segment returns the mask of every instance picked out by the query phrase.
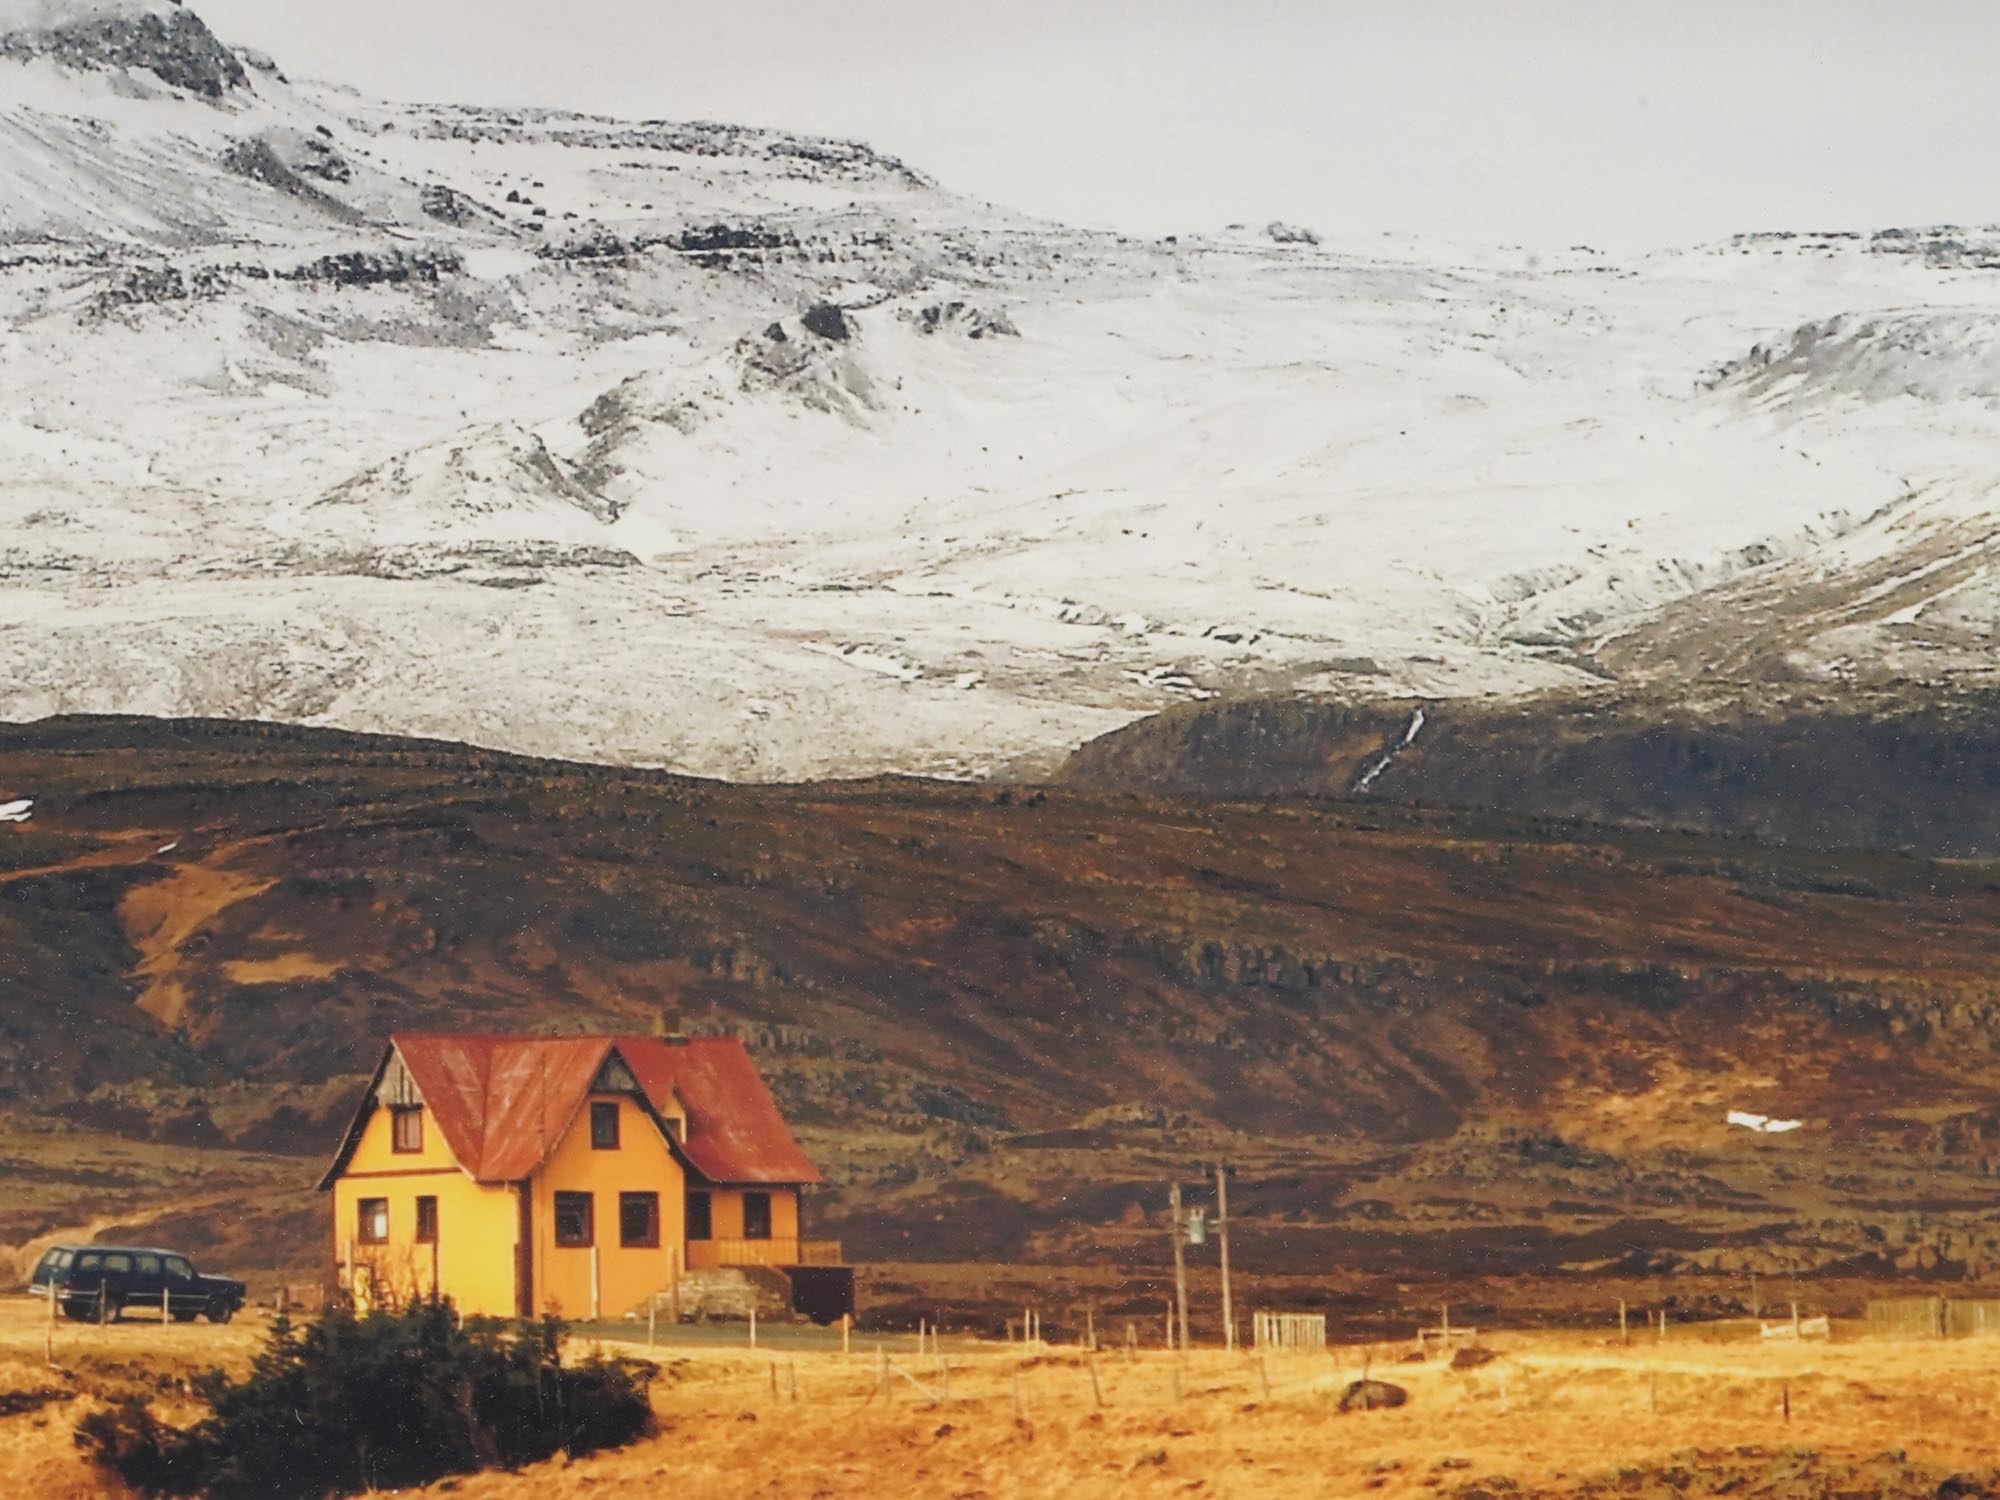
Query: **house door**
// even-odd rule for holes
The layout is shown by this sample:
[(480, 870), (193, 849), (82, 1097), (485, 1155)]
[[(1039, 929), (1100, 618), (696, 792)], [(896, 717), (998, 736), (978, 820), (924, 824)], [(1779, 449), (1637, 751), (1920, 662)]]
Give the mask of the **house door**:
[(532, 1184), (528, 1182), (517, 1183), (518, 1215), (516, 1262), (516, 1314), (522, 1320), (534, 1318)]

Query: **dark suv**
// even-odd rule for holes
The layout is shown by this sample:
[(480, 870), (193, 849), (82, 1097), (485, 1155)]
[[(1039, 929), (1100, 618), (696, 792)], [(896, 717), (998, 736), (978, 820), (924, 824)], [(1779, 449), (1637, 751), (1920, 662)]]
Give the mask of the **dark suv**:
[(37, 1263), (30, 1280), (28, 1291), (31, 1296), (52, 1296), (51, 1286), (59, 1285), (76, 1252), (76, 1247), (59, 1245), (48, 1249)]
[(71, 1249), (67, 1264), (50, 1264), (63, 1251), (52, 1251), (36, 1269), (35, 1279), (54, 1288), (65, 1316), (75, 1320), (116, 1321), (127, 1307), (159, 1311), (163, 1306), (177, 1323), (205, 1315), (214, 1323), (227, 1323), (247, 1300), (244, 1282), (199, 1274), (187, 1256), (165, 1249), (93, 1245)]

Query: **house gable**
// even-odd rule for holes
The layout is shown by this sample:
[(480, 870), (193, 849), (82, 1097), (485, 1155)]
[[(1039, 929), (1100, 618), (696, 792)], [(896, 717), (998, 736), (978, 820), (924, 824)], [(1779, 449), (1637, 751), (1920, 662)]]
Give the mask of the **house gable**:
[(685, 1123), (680, 1146), (697, 1173), (711, 1183), (762, 1186), (801, 1186), (819, 1183), (822, 1178), (796, 1142), (742, 1042), (734, 1037), (707, 1037), (673, 1041), (651, 1037), (621, 1036), (613, 1041), (658, 1111), (664, 1114), (677, 1107)]

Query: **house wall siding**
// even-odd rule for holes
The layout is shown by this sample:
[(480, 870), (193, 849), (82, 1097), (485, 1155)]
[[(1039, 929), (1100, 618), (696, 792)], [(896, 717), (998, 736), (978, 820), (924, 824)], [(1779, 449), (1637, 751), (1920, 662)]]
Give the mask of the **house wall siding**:
[[(684, 1173), (650, 1118), (629, 1096), (591, 1094), (533, 1180), (535, 1308), (574, 1320), (591, 1316), (592, 1249), (555, 1245), (554, 1193), (577, 1191), (592, 1194), (599, 1315), (615, 1319), (669, 1286), (670, 1268), (684, 1234)], [(658, 1193), (661, 1241), (657, 1248), (625, 1248), (620, 1245), (619, 1194), (628, 1191)], [(609, 1101), (619, 1108), (619, 1149), (598, 1151), (591, 1146), (589, 1103)]]
[[(691, 1241), (686, 1249), (690, 1269), (708, 1269), (723, 1263), (719, 1256), (722, 1241), (741, 1242), (744, 1231), (744, 1194), (751, 1191), (767, 1192), (771, 1202), (771, 1264), (789, 1264), (794, 1258), (794, 1248), (799, 1232), (799, 1193), (795, 1187), (775, 1186), (765, 1188), (714, 1187), (710, 1189), (712, 1237), (707, 1241)], [(699, 1191), (702, 1185), (698, 1182), (691, 1184)]]
[[(509, 1187), (476, 1183), (455, 1164), (432, 1118), (425, 1111), (423, 1150), (417, 1153), (396, 1153), (392, 1148), (390, 1111), (378, 1108), (370, 1115), (351, 1161), (332, 1189), (335, 1257), (362, 1272), (353, 1282), (358, 1302), (401, 1300), (430, 1293), (438, 1283), (466, 1315), (512, 1316), (515, 1307), (512, 1251), (517, 1239), (515, 1195)], [(361, 1200), (383, 1198), (389, 1207), (390, 1240), (384, 1245), (361, 1245), (358, 1232)], [(436, 1247), (416, 1242), (416, 1199), (424, 1194), (438, 1199), (439, 1232)]]

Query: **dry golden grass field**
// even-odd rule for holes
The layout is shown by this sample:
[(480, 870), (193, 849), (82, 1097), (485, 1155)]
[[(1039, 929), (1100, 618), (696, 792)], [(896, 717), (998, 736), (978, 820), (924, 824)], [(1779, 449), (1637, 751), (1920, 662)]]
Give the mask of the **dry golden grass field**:
[[(1362, 1347), (1268, 1357), (1199, 1350), (1187, 1357), (947, 1340), (943, 1359), (902, 1340), (889, 1352), (858, 1336), (851, 1354), (678, 1344), (656, 1353), (658, 1435), (617, 1453), (442, 1482), (434, 1490), (466, 1500), (673, 1495), (818, 1500), (901, 1495), (976, 1500), (1018, 1497), (1253, 1496), (1266, 1500), (1345, 1495), (1487, 1497), (1540, 1495), (1963, 1496), (1991, 1494), (2000, 1396), (2000, 1342), (1891, 1343), (1840, 1325), (1833, 1343), (1765, 1344), (1743, 1323), (1672, 1328), (1668, 1339), (1554, 1332), (1481, 1334), (1496, 1359), (1458, 1371), (1443, 1357), (1403, 1364), (1409, 1345), (1375, 1345), (1371, 1372), (1408, 1389), (1404, 1408), (1341, 1414), (1336, 1398), (1361, 1369)], [(142, 1389), (173, 1402), (187, 1373), (215, 1362), (241, 1368), (263, 1338), (264, 1318), (250, 1313), (233, 1325), (56, 1327), (57, 1371), (45, 1365), (42, 1308), (24, 1297), (0, 1303), (0, 1492), (13, 1499), (119, 1495), (118, 1485), (86, 1465), (71, 1443), (75, 1421), (94, 1404)], [(642, 1345), (604, 1344), (605, 1351), (646, 1355)]]

